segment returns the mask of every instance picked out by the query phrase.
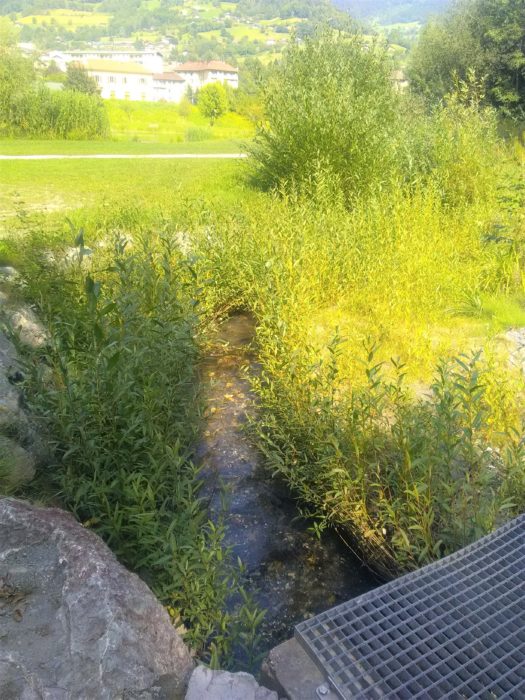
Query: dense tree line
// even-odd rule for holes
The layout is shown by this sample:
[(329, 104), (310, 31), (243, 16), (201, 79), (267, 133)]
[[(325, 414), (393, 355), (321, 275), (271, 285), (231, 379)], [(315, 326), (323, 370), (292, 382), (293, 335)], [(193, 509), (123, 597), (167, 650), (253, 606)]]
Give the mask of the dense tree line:
[(487, 100), (505, 115), (525, 117), (525, 2), (521, 0), (463, 0), (444, 15), (432, 21), (423, 29), (419, 42), (412, 55), (409, 71), (414, 89), (434, 102), (452, 90), (456, 82), (474, 77), (483, 82)]

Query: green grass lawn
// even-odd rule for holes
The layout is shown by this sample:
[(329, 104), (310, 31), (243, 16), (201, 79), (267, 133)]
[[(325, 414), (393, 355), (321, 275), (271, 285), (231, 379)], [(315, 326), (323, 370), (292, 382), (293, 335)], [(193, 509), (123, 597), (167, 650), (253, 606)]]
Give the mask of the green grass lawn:
[(124, 203), (146, 208), (168, 209), (177, 198), (220, 200), (221, 204), (234, 204), (238, 199), (250, 196), (250, 191), (245, 188), (240, 177), (243, 167), (242, 161), (156, 161), (125, 161), (119, 160), (89, 161), (8, 161), (0, 163), (1, 176), (0, 195), (0, 218), (3, 222), (4, 236), (9, 227), (9, 220), (20, 210), (31, 212), (54, 212), (61, 216), (74, 209)]
[[(53, 155), (58, 154), (69, 155), (92, 154), (132, 154), (175, 153), (239, 153), (245, 151), (247, 142), (240, 140), (216, 140), (197, 142), (162, 143), (113, 140), (89, 141), (47, 140), (12, 139), (0, 139), (0, 155), (37, 155), (46, 154)], [(0, 168), (4, 168), (4, 164), (0, 164)]]

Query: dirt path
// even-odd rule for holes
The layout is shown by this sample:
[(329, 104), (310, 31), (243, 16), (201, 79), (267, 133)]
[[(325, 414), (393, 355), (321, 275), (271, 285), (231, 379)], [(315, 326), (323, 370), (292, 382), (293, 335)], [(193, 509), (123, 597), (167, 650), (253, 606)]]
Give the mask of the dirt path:
[(243, 159), (248, 156), (242, 153), (194, 154), (185, 154), (182, 153), (178, 154), (80, 154), (76, 155), (50, 154), (26, 155), (0, 155), (0, 161), (27, 161), (58, 160), (81, 159), (161, 159), (165, 160), (192, 159)]

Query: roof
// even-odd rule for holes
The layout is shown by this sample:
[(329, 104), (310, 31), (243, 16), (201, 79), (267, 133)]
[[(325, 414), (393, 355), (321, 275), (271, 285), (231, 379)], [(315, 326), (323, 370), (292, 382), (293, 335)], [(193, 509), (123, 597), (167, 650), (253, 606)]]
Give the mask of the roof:
[(180, 72), (193, 72), (214, 71), (233, 72), (237, 73), (238, 69), (222, 61), (210, 61), (208, 62), (189, 62), (181, 64), (176, 68)]
[(108, 49), (94, 48), (82, 50), (77, 50), (67, 51), (64, 53), (74, 56), (79, 56), (93, 54), (124, 55), (122, 54), (139, 56), (150, 55), (162, 55), (159, 51), (151, 50), (129, 50), (124, 47), (121, 49)]
[(166, 81), (185, 82), (184, 78), (176, 72), (165, 72), (167, 73), (155, 74), (153, 75), (153, 79), (159, 81)]
[(85, 67), (88, 71), (116, 73), (134, 74), (147, 75), (152, 75), (152, 71), (139, 64), (131, 62), (125, 62), (96, 59), (86, 60)]

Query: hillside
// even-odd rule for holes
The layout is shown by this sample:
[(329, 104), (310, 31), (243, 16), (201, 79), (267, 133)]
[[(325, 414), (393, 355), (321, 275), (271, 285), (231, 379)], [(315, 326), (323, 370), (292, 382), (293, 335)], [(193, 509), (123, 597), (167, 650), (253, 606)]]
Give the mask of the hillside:
[(319, 21), (341, 22), (347, 18), (347, 13), (338, 9), (328, 0), (239, 0), (235, 2), (220, 2), (216, 0), (104, 0), (97, 2), (84, 2), (72, 0), (6, 0), (0, 6), (0, 14), (8, 14), (22, 27), (22, 40), (46, 48), (65, 43), (74, 46), (89, 41), (131, 39), (139, 45), (144, 42), (158, 42), (165, 37), (172, 46), (172, 59), (187, 58), (236, 60), (252, 56), (270, 59), (280, 53), (292, 30), (299, 35), (310, 32)]

